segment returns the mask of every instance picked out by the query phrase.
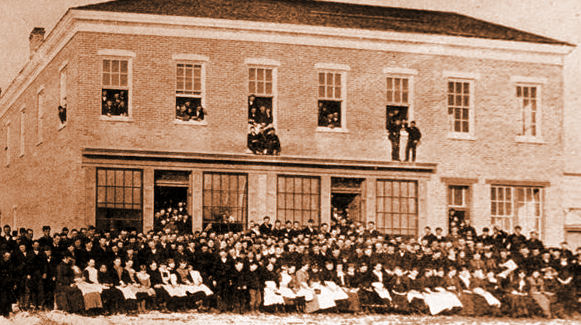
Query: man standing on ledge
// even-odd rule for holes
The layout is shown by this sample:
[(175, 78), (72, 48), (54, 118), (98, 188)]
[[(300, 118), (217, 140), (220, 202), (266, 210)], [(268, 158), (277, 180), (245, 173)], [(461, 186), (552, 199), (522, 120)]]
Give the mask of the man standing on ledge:
[(388, 125), (388, 138), (391, 143), (391, 150), (392, 148), (391, 156), (393, 161), (400, 161), (399, 155), (400, 153), (400, 132), (402, 128), (401, 121), (395, 117)]
[(416, 148), (419, 143), (421, 138), (421, 134), (420, 130), (416, 126), (415, 121), (411, 121), (410, 125), (408, 127), (407, 122), (404, 122), (404, 127), (408, 134), (408, 139), (406, 148), (406, 152), (405, 161), (409, 161), (410, 155), (411, 150), (411, 157), (413, 163), (416, 159)]

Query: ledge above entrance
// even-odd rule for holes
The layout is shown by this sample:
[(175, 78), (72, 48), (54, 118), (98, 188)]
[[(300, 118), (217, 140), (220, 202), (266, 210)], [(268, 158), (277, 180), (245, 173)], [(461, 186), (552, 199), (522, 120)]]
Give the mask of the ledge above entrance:
[(94, 162), (102, 159), (107, 160), (111, 159), (129, 161), (154, 161), (192, 163), (205, 163), (239, 165), (258, 165), (274, 167), (298, 167), (332, 169), (344, 169), (378, 171), (396, 171), (422, 173), (436, 173), (437, 164), (433, 163), (413, 163), (386, 161), (370, 160), (332, 159), (290, 156), (270, 156), (243, 154), (201, 153), (176, 152), (127, 149), (83, 148), (82, 153), (84, 162)]

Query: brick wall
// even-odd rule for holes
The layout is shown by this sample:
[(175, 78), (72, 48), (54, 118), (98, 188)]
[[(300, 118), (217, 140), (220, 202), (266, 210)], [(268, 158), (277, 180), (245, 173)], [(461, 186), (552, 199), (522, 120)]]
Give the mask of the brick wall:
[[(418, 153), (420, 161), (438, 163), (438, 171), (427, 185), (428, 220), (442, 226), (446, 209), (446, 187), (439, 177), (469, 177), (478, 179), (477, 192), (485, 196), (473, 199), (474, 218), (480, 218), (479, 226), (486, 224), (489, 211), (489, 191), (485, 181), (491, 179), (549, 181), (552, 187), (545, 204), (547, 221), (560, 215), (559, 179), (563, 169), (562, 108), (562, 70), (560, 66), (413, 54), (245, 42), (145, 36), (78, 33), (18, 101), (26, 102), (30, 128), (35, 128), (33, 106), (36, 89), (44, 83), (49, 111), (57, 107), (58, 66), (65, 60), (69, 60), (69, 126), (56, 132), (56, 112), (45, 119), (45, 142), (39, 146), (28, 144), (25, 158), (17, 158), (18, 107), (13, 107), (0, 126), (9, 118), (12, 122), (12, 163), (10, 168), (0, 168), (0, 174), (7, 193), (0, 198), (0, 207), (5, 215), (14, 201), (19, 206), (18, 213), (28, 220), (38, 220), (38, 215), (48, 215), (54, 225), (81, 223), (76, 216), (86, 214), (80, 148), (87, 147), (158, 150), (163, 151), (223, 153), (241, 153), (245, 151), (246, 135), (247, 58), (267, 58), (279, 61), (278, 84), (277, 132), (281, 140), (284, 155), (324, 158), (387, 160), (389, 147), (385, 132), (385, 77), (383, 67), (398, 67), (416, 70), (414, 96), (415, 119), (424, 136)], [(100, 49), (120, 49), (136, 52), (133, 61), (132, 116), (130, 122), (100, 121)], [(206, 68), (206, 92), (207, 126), (175, 125), (175, 64), (171, 55), (183, 53), (209, 56)], [(316, 63), (346, 64), (351, 68), (347, 73), (347, 133), (317, 132), (317, 86)], [(448, 119), (446, 100), (446, 80), (442, 73), (447, 70), (480, 74), (475, 83), (476, 141), (447, 139)], [(509, 79), (514, 75), (545, 78), (549, 81), (542, 88), (543, 124), (544, 144), (524, 144), (514, 141), (520, 125), (516, 122), (521, 114), (514, 102), (514, 86)], [(548, 227), (550, 235), (559, 237), (559, 230)], [(39, 229), (41, 223), (29, 222)], [(36, 137), (26, 136), (32, 142)]]

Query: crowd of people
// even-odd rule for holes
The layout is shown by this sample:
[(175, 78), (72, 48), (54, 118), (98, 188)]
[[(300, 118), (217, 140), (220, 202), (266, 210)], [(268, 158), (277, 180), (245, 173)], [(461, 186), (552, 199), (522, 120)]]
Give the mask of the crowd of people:
[(254, 95), (250, 95), (248, 101), (248, 122), (249, 128), (247, 138), (247, 145), (250, 152), (259, 155), (279, 155), (281, 151), (281, 146), (279, 138), (273, 125), (273, 119), (272, 108), (264, 105), (259, 105)]
[(169, 203), (168, 206), (155, 212), (154, 217), (154, 232), (173, 233), (178, 233), (183, 234), (191, 231), (192, 227), (192, 219), (187, 209), (187, 202), (178, 202), (176, 206), (172, 206)]
[(420, 239), (385, 235), (377, 230), (373, 222), (364, 225), (339, 216), (336, 221), (318, 226), (310, 219), (305, 226), (296, 222), (275, 220), (274, 226), (268, 216), (260, 223), (250, 223), (247, 230), (236, 232), (216, 232), (211, 227), (185, 235), (170, 231), (97, 232), (94, 227), (61, 231), (53, 235), (49, 226), (44, 227), (42, 237), (34, 238), (33, 230), (21, 228), (17, 233), (5, 225), (0, 240), (0, 313), (7, 317), (15, 305), (22, 310), (57, 309), (75, 313), (141, 313), (151, 310), (229, 312), (351, 312), (383, 312), (408, 314), (536, 317), (569, 317), (578, 311), (581, 291), (581, 247), (572, 252), (564, 242), (558, 247), (545, 247), (534, 232), (526, 239), (518, 226), (511, 235), (497, 228), (484, 229), (479, 236), (471, 229), (455, 229), (445, 236), (440, 228), (434, 234), (428, 226)]
[(191, 100), (185, 100), (182, 104), (178, 103), (176, 106), (176, 119), (182, 121), (194, 121), (199, 122), (203, 121), (206, 114), (205, 110), (201, 104), (193, 104)]
[(113, 116), (128, 116), (128, 104), (126, 91), (122, 90), (102, 90), (102, 115), (110, 117)]

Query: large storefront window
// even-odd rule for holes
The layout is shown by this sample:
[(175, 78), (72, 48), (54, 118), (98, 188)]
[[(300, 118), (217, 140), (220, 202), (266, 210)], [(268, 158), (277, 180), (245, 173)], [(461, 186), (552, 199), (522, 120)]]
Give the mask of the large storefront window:
[(417, 214), (418, 199), (417, 182), (404, 180), (379, 180), (377, 181), (376, 224), (378, 230), (387, 234), (392, 235), (413, 236), (417, 235), (418, 221), (418, 212)]
[(278, 176), (277, 189), (277, 218), (283, 222), (290, 221), (297, 221), (302, 225), (306, 225), (309, 219), (313, 219), (317, 226), (320, 222), (320, 177), (290, 176)]
[(541, 232), (541, 223), (543, 212), (543, 187), (532, 187), (500, 186), (496, 185), (491, 187), (491, 223), (506, 231), (511, 232), (515, 226), (520, 225), (524, 233), (533, 231)]
[(97, 171), (97, 196), (96, 227), (100, 230), (109, 230), (134, 229), (138, 231), (142, 231), (143, 222), (142, 203), (142, 170), (118, 169), (109, 169), (99, 168)]
[(225, 173), (204, 173), (203, 182), (203, 224), (204, 228), (210, 223), (214, 224), (213, 229), (216, 230), (225, 229), (234, 231), (241, 230), (246, 226), (247, 217), (248, 177), (246, 174)]

